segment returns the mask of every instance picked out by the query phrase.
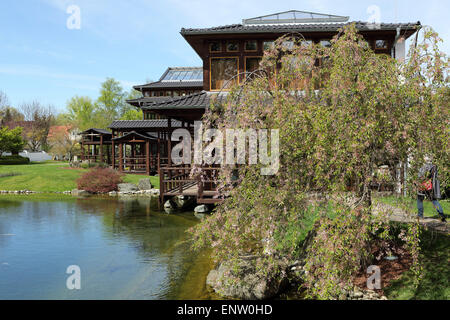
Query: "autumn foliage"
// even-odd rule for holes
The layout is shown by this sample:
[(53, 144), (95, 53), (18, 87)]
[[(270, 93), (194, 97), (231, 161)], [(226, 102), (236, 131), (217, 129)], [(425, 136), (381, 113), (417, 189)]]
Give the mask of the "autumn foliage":
[(112, 191), (117, 191), (118, 187), (118, 184), (122, 183), (122, 175), (116, 171), (112, 169), (108, 168), (95, 168), (90, 170), (81, 176), (77, 181), (78, 189), (83, 190), (94, 193), (104, 193)]

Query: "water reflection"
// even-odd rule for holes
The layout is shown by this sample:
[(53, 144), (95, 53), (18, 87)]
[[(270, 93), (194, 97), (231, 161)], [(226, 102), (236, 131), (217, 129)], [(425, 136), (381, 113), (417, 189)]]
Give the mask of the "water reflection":
[[(67, 197), (49, 200), (32, 197), (0, 196), (0, 261), (0, 299), (205, 299), (214, 298), (205, 288), (205, 278), (211, 264), (206, 253), (196, 255), (190, 251), (186, 230), (198, 222), (192, 213), (169, 215), (155, 211), (157, 199), (143, 198), (77, 198)], [(67, 267), (73, 264), (81, 266), (82, 290), (68, 290), (65, 285), (68, 276), (65, 272)]]

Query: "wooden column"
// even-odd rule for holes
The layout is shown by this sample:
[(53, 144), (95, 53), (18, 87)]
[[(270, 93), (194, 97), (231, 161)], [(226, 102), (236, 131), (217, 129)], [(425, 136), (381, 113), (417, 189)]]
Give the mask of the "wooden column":
[(123, 145), (120, 141), (119, 146), (119, 171), (122, 172), (123, 172)]
[(84, 143), (82, 142), (80, 143), (81, 149), (81, 160), (84, 161), (85, 159), (85, 155), (84, 150), (85, 152), (84, 148), (85, 150)]
[(111, 163), (110, 159), (111, 161), (110, 154), (111, 156), (110, 145), (107, 145), (106, 147), (107, 153), (107, 163), (109, 164)]
[(100, 162), (103, 163), (103, 135), (100, 135)]
[(160, 143), (161, 143), (160, 138), (160, 131), (158, 131), (157, 146), (157, 170), (159, 175), (160, 165), (161, 152)]
[(150, 175), (150, 142), (148, 139), (146, 142), (146, 174), (149, 175)]
[(111, 152), (112, 158), (112, 168), (115, 169), (115, 148), (114, 139), (112, 142), (112, 148)]
[(172, 164), (171, 157), (171, 153), (172, 149), (171, 142), (171, 120), (169, 117), (168, 122), (168, 132), (167, 136), (168, 146), (168, 165), (170, 168)]

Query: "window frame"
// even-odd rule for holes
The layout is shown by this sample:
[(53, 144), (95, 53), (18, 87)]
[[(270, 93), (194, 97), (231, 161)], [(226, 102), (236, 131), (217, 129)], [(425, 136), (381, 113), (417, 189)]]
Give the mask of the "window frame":
[[(240, 45), (239, 41), (231, 40), (230, 40), (226, 42), (226, 52), (235, 53), (240, 52)], [(237, 50), (230, 50), (229, 51), (228, 46), (231, 43), (235, 43), (237, 46)]]
[(247, 59), (250, 58), (257, 58), (261, 60), (262, 60), (263, 56), (244, 56), (244, 76), (247, 77)]
[[(258, 40), (248, 40), (244, 41), (244, 52), (257, 52), (258, 50)], [(248, 42), (255, 42), (256, 45), (256, 49), (252, 50), (248, 50), (246, 47), (246, 46)]]
[[(222, 46), (222, 42), (220, 41), (211, 41), (208, 46), (209, 48), (209, 53), (221, 53), (223, 50)], [(218, 43), (219, 45), (219, 50), (217, 51), (212, 51), (212, 49), (211, 48), (213, 43)]]
[[(215, 57), (210, 57), (209, 60), (209, 87), (210, 91), (217, 91), (215, 92), (224, 91), (228, 91), (231, 89), (212, 89), (212, 60), (215, 59), (236, 59), (236, 76), (239, 75), (239, 66), (240, 61), (239, 60), (239, 56), (219, 56)], [(237, 78), (237, 84), (241, 83), (240, 82), (239, 76)]]

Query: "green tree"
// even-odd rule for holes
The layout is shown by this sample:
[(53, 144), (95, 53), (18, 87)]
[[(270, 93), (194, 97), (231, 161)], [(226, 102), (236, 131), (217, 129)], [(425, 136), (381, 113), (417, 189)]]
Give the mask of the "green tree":
[(25, 121), (30, 121), (30, 125), (24, 132), (24, 137), (27, 143), (29, 149), (34, 152), (38, 151), (43, 150), (45, 151), (48, 147), (47, 143), (47, 139), (50, 127), (54, 121), (54, 112), (52, 106), (45, 106), (36, 101), (29, 103), (25, 103), (21, 105), (21, 109), (25, 117)]
[(19, 111), (16, 108), (8, 106), (3, 106), (5, 107), (0, 108), (0, 120), (4, 123), (10, 122), (13, 121), (23, 121), (24, 119), (24, 115)]
[(101, 84), (100, 95), (97, 101), (99, 107), (108, 125), (114, 120), (118, 119), (123, 114), (125, 106), (125, 94), (122, 87), (119, 82), (112, 78), (108, 78)]
[(22, 127), (17, 127), (11, 130), (7, 127), (0, 128), (0, 156), (6, 151), (10, 152), (14, 155), (16, 155), (23, 150), (24, 146), (25, 146), (25, 142), (22, 137)]
[[(279, 259), (294, 260), (305, 257), (307, 271), (306, 284), (312, 296), (322, 298), (337, 298), (351, 283), (352, 277), (370, 256), (371, 238), (380, 236), (382, 228), (389, 229), (389, 225), (373, 215), (370, 186), (379, 166), (387, 163), (392, 165), (413, 157), (413, 169), (423, 164), (423, 154), (433, 154), (444, 176), (448, 176), (449, 152), (448, 59), (438, 50), (435, 33), (427, 31), (423, 45), (413, 47), (406, 64), (401, 64), (388, 56), (375, 54), (353, 25), (344, 28), (333, 40), (330, 48), (305, 44), (302, 39), (284, 37), (276, 41), (276, 45), (265, 54), (258, 71), (243, 84), (232, 89), (225, 103), (213, 102), (204, 117), (204, 126), (222, 129), (230, 128), (279, 129), (280, 169), (275, 176), (261, 176), (261, 165), (221, 166), (219, 176), (221, 194), (230, 196), (215, 210), (214, 216), (204, 220), (192, 230), (196, 247), (211, 247), (217, 261), (229, 260), (236, 261), (243, 255), (257, 255), (258, 268), (265, 276), (281, 274)], [(420, 276), (417, 224), (410, 225), (408, 245), (413, 256), (413, 270)], [(311, 248), (305, 253), (302, 248), (306, 235), (316, 220), (317, 222)], [(321, 194), (324, 202), (310, 201), (311, 194)], [(287, 40), (296, 44), (291, 49), (283, 45)], [(415, 189), (410, 184), (407, 189), (414, 193)]]
[(63, 122), (65, 119), (71, 124), (76, 127), (83, 131), (89, 128), (100, 126), (97, 121), (99, 117), (98, 118), (99, 109), (97, 105), (92, 101), (92, 99), (86, 96), (73, 96), (67, 103), (67, 112), (64, 116)]

